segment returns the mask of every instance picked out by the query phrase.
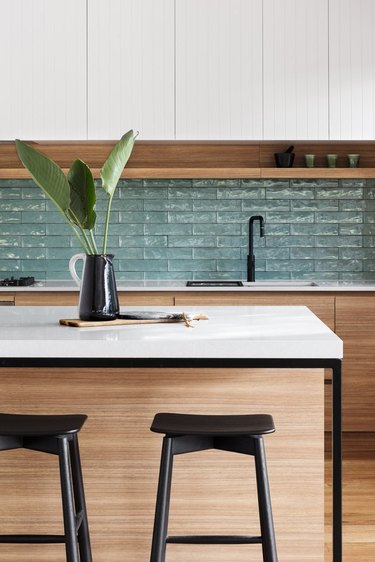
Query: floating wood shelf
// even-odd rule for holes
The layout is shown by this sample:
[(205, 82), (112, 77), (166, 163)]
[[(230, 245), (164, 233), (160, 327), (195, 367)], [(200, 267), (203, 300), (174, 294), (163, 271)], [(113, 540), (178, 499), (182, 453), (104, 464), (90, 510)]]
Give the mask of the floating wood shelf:
[[(123, 173), (123, 178), (152, 178), (156, 179), (171, 178), (325, 178), (375, 178), (375, 141), (233, 141), (137, 141), (130, 159)], [(91, 168), (95, 177), (99, 177), (100, 168), (114, 145), (114, 141), (28, 141), (55, 161), (66, 171), (75, 159), (79, 158), (85, 161)], [(23, 167), (17, 155), (14, 142), (0, 142), (0, 178), (30, 178), (29, 174)], [(295, 168), (275, 168), (273, 153), (283, 151), (290, 143), (295, 145)], [(351, 153), (360, 153), (360, 168), (347, 168), (346, 155)], [(337, 168), (325, 168), (326, 156), (329, 153), (339, 154)], [(317, 168), (304, 168), (304, 154), (316, 154)]]

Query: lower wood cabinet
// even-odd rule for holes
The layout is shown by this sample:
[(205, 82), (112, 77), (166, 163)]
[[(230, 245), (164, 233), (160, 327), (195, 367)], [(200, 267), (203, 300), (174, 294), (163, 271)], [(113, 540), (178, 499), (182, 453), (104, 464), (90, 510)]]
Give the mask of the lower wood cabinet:
[(375, 307), (375, 298), (370, 296), (358, 295), (349, 294), (336, 297), (336, 333), (344, 342), (343, 381), (343, 404), (344, 430), (353, 432), (360, 431), (374, 432), (375, 428)]

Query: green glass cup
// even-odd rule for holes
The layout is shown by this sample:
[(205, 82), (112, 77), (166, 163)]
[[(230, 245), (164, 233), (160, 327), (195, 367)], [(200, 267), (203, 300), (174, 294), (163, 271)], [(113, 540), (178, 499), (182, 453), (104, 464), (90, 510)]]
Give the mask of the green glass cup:
[(335, 168), (337, 164), (337, 160), (338, 156), (337, 154), (327, 154), (326, 159), (327, 157), (327, 166), (330, 168)]
[(348, 160), (348, 164), (350, 168), (357, 168), (359, 165), (360, 154), (348, 154), (347, 156)]
[(304, 154), (305, 163), (306, 167), (311, 168), (313, 168), (315, 165), (315, 155), (313, 154), (306, 154), (305, 156)]

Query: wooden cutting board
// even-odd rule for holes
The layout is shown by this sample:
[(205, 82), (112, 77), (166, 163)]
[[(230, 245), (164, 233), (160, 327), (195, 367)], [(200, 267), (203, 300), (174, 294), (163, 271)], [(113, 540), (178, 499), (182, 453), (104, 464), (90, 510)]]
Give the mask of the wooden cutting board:
[(85, 327), (114, 326), (127, 325), (144, 324), (167, 323), (178, 323), (185, 322), (185, 325), (189, 327), (190, 320), (205, 320), (209, 318), (201, 314), (196, 314), (192, 315), (190, 314), (186, 316), (186, 320), (179, 318), (142, 319), (119, 319), (107, 321), (85, 321), (78, 319), (60, 319), (59, 322), (62, 325), (72, 327)]

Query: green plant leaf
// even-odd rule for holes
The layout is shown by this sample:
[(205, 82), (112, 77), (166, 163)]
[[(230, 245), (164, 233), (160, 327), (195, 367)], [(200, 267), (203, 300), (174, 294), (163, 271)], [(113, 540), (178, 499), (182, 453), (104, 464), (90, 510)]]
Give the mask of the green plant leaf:
[(52, 160), (46, 156), (20, 140), (16, 139), (16, 147), (18, 155), (25, 168), (29, 171), (35, 182), (62, 212), (65, 213), (69, 207), (70, 203), (70, 187), (68, 181), (60, 167)]
[(133, 130), (129, 130), (126, 134), (124, 134), (112, 150), (102, 168), (100, 174), (102, 182), (102, 186), (110, 198), (112, 197), (123, 170), (131, 154), (134, 144), (135, 138)]
[(96, 219), (96, 214), (94, 209), (96, 202), (96, 191), (93, 177), (90, 169), (83, 161), (78, 159), (72, 165), (67, 175), (68, 181), (70, 185), (70, 202), (69, 215), (72, 221), (82, 228), (90, 230), (94, 228)]

